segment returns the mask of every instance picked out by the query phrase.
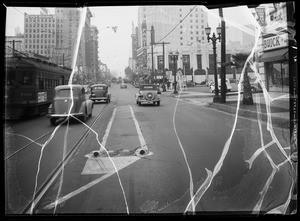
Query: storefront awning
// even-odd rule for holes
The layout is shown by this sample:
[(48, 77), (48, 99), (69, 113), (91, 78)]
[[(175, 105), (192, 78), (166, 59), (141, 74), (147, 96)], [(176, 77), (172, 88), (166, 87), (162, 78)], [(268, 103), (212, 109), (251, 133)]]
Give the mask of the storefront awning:
[(288, 49), (286, 48), (284, 49), (277, 50), (275, 51), (265, 52), (260, 56), (258, 58), (258, 62), (269, 62), (283, 60), (288, 60)]

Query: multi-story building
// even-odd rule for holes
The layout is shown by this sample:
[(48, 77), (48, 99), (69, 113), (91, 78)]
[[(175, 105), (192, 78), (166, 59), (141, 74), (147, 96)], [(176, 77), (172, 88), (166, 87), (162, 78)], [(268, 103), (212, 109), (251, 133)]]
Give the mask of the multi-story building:
[(91, 29), (91, 67), (93, 75), (94, 81), (100, 81), (100, 76), (98, 60), (98, 34), (99, 32), (96, 26), (92, 26)]
[(24, 25), (24, 36), (25, 50), (30, 52), (53, 58), (55, 53), (56, 43), (56, 26), (55, 15), (33, 15), (25, 14)]
[[(205, 77), (205, 71), (208, 66), (208, 59), (204, 56), (208, 56), (207, 49), (205, 30), (208, 20), (207, 13), (199, 7), (193, 8), (195, 6), (144, 6), (138, 8), (138, 27), (140, 31), (144, 20), (147, 26), (148, 55), (151, 55), (150, 38), (150, 32), (148, 31), (153, 25), (155, 32), (155, 43), (167, 42), (171, 43), (165, 45), (165, 62), (166, 68), (171, 69), (172, 64), (169, 53), (177, 52), (179, 56), (177, 67), (183, 69), (186, 75), (188, 80), (193, 80), (198, 82)], [(154, 50), (154, 66), (156, 70), (158, 67), (158, 60), (157, 56), (162, 56), (162, 45), (155, 45)], [(147, 57), (148, 69), (152, 66), (151, 56)], [(139, 45), (142, 45), (142, 38), (139, 36)], [(204, 77), (194, 76), (195, 70), (197, 75), (203, 75)], [(177, 24), (179, 26), (174, 29)], [(184, 18), (187, 14), (189, 15), (185, 18)], [(142, 33), (138, 33), (142, 36)], [(169, 33), (172, 29), (173, 31)]]
[[(76, 45), (78, 34), (79, 25), (81, 13), (79, 9), (73, 8), (55, 8), (55, 14), (47, 14), (33, 15), (25, 14), (24, 25), (24, 41), (25, 51), (49, 57), (51, 62), (59, 64), (58, 65), (71, 67), (75, 64), (82, 75), (82, 77), (89, 81), (93, 80), (95, 75), (98, 71), (98, 47), (97, 38), (98, 30), (94, 27), (92, 32), (91, 23), (91, 19), (92, 15), (88, 7), (84, 27), (83, 26), (78, 52)], [(74, 59), (77, 57), (76, 62)]]

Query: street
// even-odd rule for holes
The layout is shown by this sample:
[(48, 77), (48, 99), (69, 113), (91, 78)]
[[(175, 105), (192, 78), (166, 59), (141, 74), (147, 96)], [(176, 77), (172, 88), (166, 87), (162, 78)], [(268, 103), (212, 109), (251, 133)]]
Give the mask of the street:
[[(119, 84), (111, 84), (111, 104), (100, 103), (94, 104), (93, 115), (84, 125), (75, 121), (61, 125), (57, 131), (48, 134), (22, 150), (25, 145), (54, 129), (45, 115), (17, 122), (9, 122), (6, 126), (6, 138), (12, 143), (5, 154), (7, 171), (7, 209), (12, 213), (19, 213), (24, 210), (30, 214), (116, 214), (172, 213), (181, 214), (188, 212), (218, 212), (241, 211), (249, 213), (270, 211), (287, 203), (293, 176), (292, 167), (285, 155), (289, 150), (289, 131), (275, 126), (270, 133), (265, 124), (260, 125), (251, 119), (238, 118), (235, 126), (235, 116), (199, 105), (195, 105), (162, 93), (160, 106), (145, 104), (141, 106), (137, 105), (134, 96), (139, 90), (128, 83), (127, 89), (120, 89)], [(56, 167), (60, 168), (53, 183), (47, 186), (48, 181)], [(75, 145), (76, 147), (63, 166), (59, 163)], [(99, 151), (103, 146), (107, 155), (97, 155), (92, 153)], [(27, 205), (35, 198), (34, 208)], [(195, 209), (190, 199), (195, 196)], [(147, 151), (137, 153), (141, 148)], [(49, 140), (52, 134), (54, 139)], [(17, 151), (15, 155), (9, 156)], [(265, 145), (265, 149), (260, 148)]]

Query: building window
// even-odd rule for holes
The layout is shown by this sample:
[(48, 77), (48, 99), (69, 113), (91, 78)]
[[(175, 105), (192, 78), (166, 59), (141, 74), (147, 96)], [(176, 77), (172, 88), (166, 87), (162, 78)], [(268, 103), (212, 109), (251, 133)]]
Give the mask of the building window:
[(180, 34), (183, 34), (182, 30), (181, 32), (180, 30)]
[(193, 40), (193, 37), (191, 37), (191, 40)]
[(183, 40), (183, 37), (180, 37), (180, 40)]
[(196, 19), (196, 23), (198, 23), (198, 19)]
[(181, 46), (183, 46), (183, 43), (180, 43)]
[(179, 27), (182, 28), (182, 26)]
[(178, 16), (182, 17), (182, 14), (181, 14)]

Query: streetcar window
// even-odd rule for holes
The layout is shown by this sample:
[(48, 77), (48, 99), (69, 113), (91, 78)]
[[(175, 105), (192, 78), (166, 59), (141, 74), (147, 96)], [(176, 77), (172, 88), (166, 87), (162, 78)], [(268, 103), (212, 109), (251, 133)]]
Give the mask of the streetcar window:
[(40, 79), (39, 82), (39, 89), (44, 89), (44, 83), (43, 79)]
[(23, 72), (19, 75), (21, 76), (19, 84), (20, 83), (22, 85), (33, 85), (33, 73), (31, 72)]
[(13, 71), (9, 71), (7, 74), (7, 85), (9, 85), (13, 86), (17, 85), (16, 72), (12, 70)]

